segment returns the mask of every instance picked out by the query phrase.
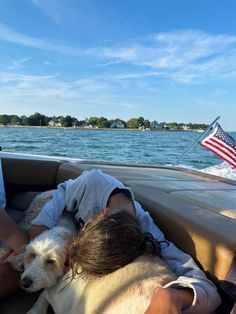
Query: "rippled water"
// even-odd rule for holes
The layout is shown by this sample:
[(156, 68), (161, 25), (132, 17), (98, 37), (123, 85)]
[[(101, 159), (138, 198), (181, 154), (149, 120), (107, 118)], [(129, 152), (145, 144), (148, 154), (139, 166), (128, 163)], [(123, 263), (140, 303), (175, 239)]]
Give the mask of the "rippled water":
[[(178, 158), (186, 148), (190, 146), (201, 134), (197, 132), (153, 131), (148, 132), (136, 131), (114, 130), (91, 130), (69, 129), (28, 128), (9, 128), (0, 128), (0, 143), (5, 151), (13, 152), (63, 156), (94, 160), (116, 161), (120, 162), (171, 165), (175, 164)], [(179, 163), (184, 166), (197, 169), (203, 169), (214, 166), (216, 170), (222, 164), (222, 160), (210, 152), (201, 147), (197, 143), (184, 158)], [(223, 167), (229, 168), (227, 164), (223, 162)], [(236, 133), (230, 133), (235, 139)], [(236, 173), (232, 171), (232, 176)]]

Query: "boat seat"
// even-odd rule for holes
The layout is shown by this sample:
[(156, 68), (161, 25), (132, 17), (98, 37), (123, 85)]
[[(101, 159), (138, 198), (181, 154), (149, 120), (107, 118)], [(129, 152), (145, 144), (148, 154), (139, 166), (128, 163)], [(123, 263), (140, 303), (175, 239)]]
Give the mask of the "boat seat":
[(21, 211), (14, 209), (10, 208), (6, 208), (6, 211), (11, 218), (17, 223), (20, 223), (24, 217), (24, 213)]
[(179, 199), (184, 200), (188, 202), (196, 203), (200, 206), (209, 210), (212, 211), (212, 210), (220, 214), (231, 218), (236, 219), (236, 185), (235, 188), (227, 190), (226, 194), (224, 189), (219, 187), (214, 190), (210, 190), (206, 188), (203, 195), (200, 190), (186, 191), (175, 191), (170, 194), (174, 196)]
[(25, 314), (32, 306), (37, 299), (39, 294), (40, 293), (34, 293), (30, 294), (23, 291), (20, 291), (0, 301), (0, 313), (3, 314)]
[(30, 191), (26, 192), (16, 192), (12, 194), (7, 204), (6, 210), (11, 218), (16, 222), (19, 223), (24, 217), (24, 213), (25, 211), (30, 205), (35, 196), (38, 195), (39, 192), (33, 191)]
[(24, 212), (29, 206), (35, 196), (40, 192), (44, 191), (49, 190), (56, 187), (56, 182), (57, 172), (59, 167), (62, 163), (58, 161), (36, 160), (37, 168), (35, 168), (35, 161), (31, 160), (20, 159), (14, 158), (1, 158), (5, 187), (7, 199), (6, 209), (10, 216), (14, 221), (18, 223), (22, 220), (24, 216)]
[[(58, 168), (62, 163), (58, 161), (38, 160), (37, 161), (31, 160), (8, 158), (1, 158), (2, 163), (3, 173), (4, 180), (7, 193), (7, 199), (10, 200), (13, 192), (42, 191), (49, 190), (56, 187), (56, 180)], [(37, 167), (34, 165), (37, 164)]]

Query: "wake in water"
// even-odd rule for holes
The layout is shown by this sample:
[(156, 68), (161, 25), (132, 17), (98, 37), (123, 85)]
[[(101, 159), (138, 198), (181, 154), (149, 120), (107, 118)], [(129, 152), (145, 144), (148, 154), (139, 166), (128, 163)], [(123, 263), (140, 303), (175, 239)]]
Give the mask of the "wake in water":
[(214, 166), (207, 167), (203, 169), (197, 169), (193, 167), (184, 165), (179, 165), (179, 166), (193, 170), (198, 171), (199, 171), (210, 174), (226, 178), (233, 180), (236, 180), (236, 169), (232, 169), (227, 162), (223, 162), (219, 164)]
[(202, 172), (211, 174), (223, 177), (234, 180), (236, 180), (236, 169), (232, 169), (229, 165), (228, 163), (224, 162), (223, 163), (213, 166), (208, 167), (201, 170)]

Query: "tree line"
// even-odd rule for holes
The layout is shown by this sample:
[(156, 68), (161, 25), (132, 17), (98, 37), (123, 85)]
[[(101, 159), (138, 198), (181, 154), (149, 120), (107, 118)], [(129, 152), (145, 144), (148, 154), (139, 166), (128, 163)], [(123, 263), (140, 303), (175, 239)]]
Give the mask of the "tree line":
[(150, 121), (142, 117), (132, 118), (127, 121), (118, 118), (116, 119), (108, 119), (104, 117), (93, 117), (87, 118), (83, 120), (79, 120), (75, 117), (69, 115), (63, 116), (46, 116), (37, 112), (29, 116), (8, 115), (6, 114), (0, 115), (0, 124), (4, 126), (10, 125), (11, 126), (40, 126), (63, 127), (83, 127), (106, 128), (130, 128), (135, 129), (142, 128), (147, 129), (151, 128), (170, 129), (180, 130), (185, 128), (186, 129), (204, 129), (208, 126), (205, 124), (187, 123), (165, 122)]

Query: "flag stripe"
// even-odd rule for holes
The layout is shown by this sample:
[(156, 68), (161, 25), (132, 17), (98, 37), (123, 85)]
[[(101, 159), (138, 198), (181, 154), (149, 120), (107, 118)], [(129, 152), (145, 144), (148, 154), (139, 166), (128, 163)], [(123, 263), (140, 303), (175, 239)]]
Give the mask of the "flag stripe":
[(236, 168), (236, 162), (230, 157), (229, 157), (221, 152), (219, 150), (215, 148), (210, 144), (209, 145), (205, 143), (201, 143), (201, 147), (202, 146), (209, 150), (213, 152), (219, 157), (228, 162), (232, 167)]
[(236, 143), (233, 137), (230, 136), (230, 135), (223, 131), (223, 130), (217, 122), (213, 131), (213, 132), (200, 142), (201, 146), (211, 151), (219, 157), (221, 158), (230, 164), (232, 168), (236, 168)]
[(236, 153), (230, 153), (232, 152), (228, 150), (228, 147), (225, 147), (224, 143), (219, 143), (213, 139), (210, 139), (202, 143), (205, 144), (203, 143), (209, 144), (216, 148), (218, 148), (218, 150), (225, 154), (230, 158), (231, 158), (236, 161)]
[(233, 147), (231, 147), (220, 140), (216, 138), (211, 138), (212, 139), (209, 139), (217, 144), (221, 145), (231, 153), (235, 156), (236, 156), (236, 151), (231, 148)]
[(208, 147), (201, 144), (200, 145), (207, 149), (211, 151), (216, 155), (230, 164), (232, 168), (236, 168), (236, 163), (235, 163), (232, 161), (227, 159), (223, 156), (221, 155), (223, 154), (217, 153), (219, 152), (213, 150), (213, 149)]
[(230, 161), (236, 165), (236, 163), (235, 159), (234, 159), (230, 157), (226, 154), (222, 154), (222, 153), (218, 148), (213, 146), (211, 144), (207, 145), (201, 145), (211, 150), (219, 155), (223, 155), (221, 156), (224, 157), (225, 160), (229, 160)]

